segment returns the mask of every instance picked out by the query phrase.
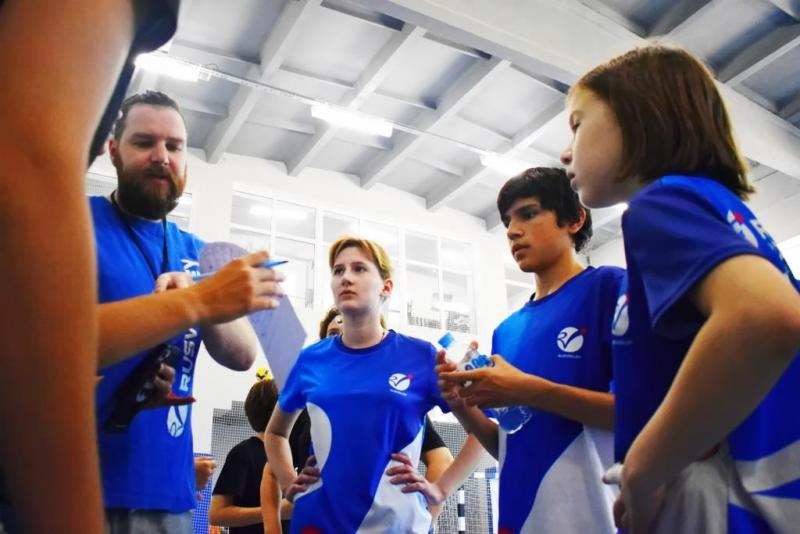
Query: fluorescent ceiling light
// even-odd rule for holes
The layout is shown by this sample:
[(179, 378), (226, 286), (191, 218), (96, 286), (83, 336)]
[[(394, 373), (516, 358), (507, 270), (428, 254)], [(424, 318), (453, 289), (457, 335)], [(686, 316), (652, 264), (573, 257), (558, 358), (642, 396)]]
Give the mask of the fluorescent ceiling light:
[(164, 54), (155, 53), (139, 54), (135, 60), (135, 65), (139, 68), (152, 72), (172, 77), (180, 80), (197, 82), (200, 77), (200, 68), (196, 66), (183, 63), (175, 60)]
[(300, 222), (305, 220), (309, 217), (306, 211), (300, 209), (290, 208), (279, 208), (277, 216), (281, 219)]
[(365, 133), (387, 137), (391, 137), (393, 128), (390, 122), (372, 117), (359, 113), (335, 107), (325, 104), (315, 104), (311, 106), (311, 113), (312, 117), (319, 119), (340, 127), (359, 131)]
[(504, 175), (511, 176), (519, 174), (525, 170), (532, 167), (533, 165), (529, 163), (512, 157), (502, 156), (498, 154), (487, 153), (480, 156), (481, 164)]

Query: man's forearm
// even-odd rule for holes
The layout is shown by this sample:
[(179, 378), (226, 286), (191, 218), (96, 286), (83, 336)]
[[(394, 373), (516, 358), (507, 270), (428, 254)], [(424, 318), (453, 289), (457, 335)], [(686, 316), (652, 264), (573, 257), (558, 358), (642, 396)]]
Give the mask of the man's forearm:
[(225, 323), (203, 326), (203, 340), (209, 353), (217, 362), (226, 367), (234, 370), (243, 371), (249, 369), (254, 362), (259, 349), (259, 341), (247, 317), (241, 318)]
[(518, 389), (520, 396), (520, 404), (530, 406), (574, 420), (587, 425), (612, 431), (614, 420), (614, 396), (608, 393), (581, 388), (553, 382), (549, 383), (547, 388), (541, 388), (541, 378), (526, 375), (525, 379), (535, 380), (539, 385), (535, 387), (527, 387), (523, 382)]
[(98, 305), (99, 347), (99, 364), (101, 368), (114, 364), (142, 351), (153, 347), (175, 336), (198, 323), (201, 319), (198, 314), (197, 298), (191, 288), (184, 288)]

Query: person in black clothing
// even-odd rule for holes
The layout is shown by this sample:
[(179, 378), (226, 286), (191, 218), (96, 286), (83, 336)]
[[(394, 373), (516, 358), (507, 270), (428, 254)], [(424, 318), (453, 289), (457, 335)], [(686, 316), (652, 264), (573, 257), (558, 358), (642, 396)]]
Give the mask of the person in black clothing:
[[(260, 489), (262, 474), (267, 461), (263, 440), (264, 432), (277, 400), (278, 394), (273, 378), (267, 376), (254, 384), (247, 395), (244, 407), (246, 417), (256, 434), (233, 447), (228, 454), (213, 491), (213, 495), (209, 515), (209, 522), (213, 525), (229, 527), (230, 534), (262, 534), (264, 530), (260, 500)], [(294, 458), (301, 459), (304, 466), (308, 453), (309, 438), (298, 433), (290, 441)], [(268, 532), (280, 532), (280, 526), (276, 513), (266, 524)]]

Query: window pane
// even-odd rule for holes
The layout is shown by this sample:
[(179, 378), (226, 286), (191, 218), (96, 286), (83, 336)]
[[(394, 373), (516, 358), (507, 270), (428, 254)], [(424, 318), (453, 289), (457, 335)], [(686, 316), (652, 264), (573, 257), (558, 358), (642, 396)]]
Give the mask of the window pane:
[(515, 311), (522, 307), (528, 300), (533, 292), (532, 288), (519, 286), (510, 284), (506, 284), (507, 303), (508, 311), (510, 312)]
[(116, 182), (109, 178), (103, 177), (89, 172), (85, 184), (87, 196), (109, 196), (116, 188)]
[(438, 264), (438, 251), (437, 242), (435, 237), (407, 232), (405, 237), (406, 253), (407, 259), (432, 264)]
[(441, 323), (439, 311), (438, 269), (408, 264), (407, 269), (407, 289), (408, 299), (407, 308), (408, 324), (437, 329), (441, 329)]
[(472, 277), (455, 273), (443, 272), (442, 308), (445, 310), (446, 330), (467, 333), (473, 331), (473, 312), (474, 302), (473, 298)]
[(230, 228), (230, 241), (244, 248), (251, 253), (259, 250), (268, 250), (270, 245), (269, 240), (269, 236), (267, 235), (252, 231), (235, 228)]
[(529, 285), (533, 282), (533, 275), (530, 273), (526, 273), (520, 270), (516, 264), (512, 264), (504, 263), (505, 276), (506, 280), (516, 281), (524, 284)]
[(315, 237), (315, 209), (286, 202), (278, 201), (276, 205), (276, 211), (275, 216), (277, 232), (312, 239)]
[(279, 268), (285, 275), (285, 281), (281, 284), (285, 292), (295, 305), (308, 308), (313, 307), (314, 295), (314, 245), (298, 241), (276, 237), (275, 244), (275, 257), (289, 259), (288, 263)]
[(358, 220), (354, 218), (326, 213), (323, 216), (323, 239), (325, 243), (332, 243), (344, 235), (358, 235)]
[(442, 267), (446, 269), (454, 269), (464, 271), (472, 271), (471, 245), (466, 243), (442, 239), (441, 251), (442, 257)]
[(189, 217), (177, 216), (173, 214), (169, 214), (167, 217), (168, 221), (175, 223), (180, 229), (185, 231), (189, 231)]
[(272, 200), (268, 198), (249, 195), (241, 193), (235, 192), (232, 199), (231, 219), (231, 223), (243, 225), (262, 230), (267, 234), (270, 230), (270, 222), (272, 215)]
[(362, 237), (375, 241), (385, 248), (390, 256), (397, 257), (399, 252), (398, 228), (368, 221), (362, 221), (360, 233)]

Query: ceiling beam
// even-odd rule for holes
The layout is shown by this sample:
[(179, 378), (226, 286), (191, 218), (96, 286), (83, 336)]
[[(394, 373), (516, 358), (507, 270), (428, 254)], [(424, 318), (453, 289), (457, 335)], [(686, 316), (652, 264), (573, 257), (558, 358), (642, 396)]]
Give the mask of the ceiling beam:
[(704, 14), (715, 7), (715, 0), (680, 0), (674, 2), (652, 27), (648, 33), (649, 36), (662, 36), (670, 34), (675, 34), (685, 29), (695, 22)]
[(782, 11), (796, 20), (800, 21), (800, 0), (769, 0), (769, 2)]
[[(496, 58), (488, 60), (478, 60), (444, 93), (435, 111), (423, 113), (419, 119), (415, 121), (414, 128), (422, 132), (432, 132), (444, 122), (456, 114), (481, 90), (492, 75), (510, 66), (510, 62)], [(362, 187), (370, 188), (379, 182), (402, 161), (415, 150), (426, 136), (409, 134), (405, 132), (395, 132), (393, 139), (395, 143), (394, 149), (373, 159), (366, 167), (362, 179)]]
[(789, 52), (800, 46), (800, 24), (793, 24), (787, 26), (783, 26), (771, 32), (764, 37), (742, 51), (724, 66), (719, 72), (718, 79), (731, 86), (739, 84)]
[(601, 0), (579, 0), (581, 4), (611, 21), (616, 24), (625, 28), (631, 32), (642, 37), (646, 37), (647, 33), (644, 27), (621, 14)]
[[(566, 114), (564, 110), (564, 100), (559, 100), (538, 114), (510, 140), (504, 143), (495, 151), (504, 156), (513, 156), (520, 149), (528, 148), (537, 136), (541, 135), (542, 128), (553, 120), (566, 120)], [(485, 177), (491, 170), (479, 163), (467, 172), (464, 176), (452, 183), (434, 190), (426, 198), (428, 209), (437, 210), (456, 198), (469, 188)], [(554, 165), (559, 164), (548, 155), (537, 151), (537, 157), (540, 161), (531, 163), (535, 165)], [(529, 152), (535, 149), (528, 149)]]
[(782, 106), (778, 113), (781, 117), (788, 121), (793, 123), (800, 121), (800, 93), (798, 93), (786, 104)]
[[(274, 72), (278, 70), (288, 54), (300, 28), (311, 12), (319, 5), (321, 0), (294, 0), (287, 3), (261, 48), (260, 57), (261, 62), (259, 66), (250, 68), (247, 77), (265, 83)], [(261, 96), (262, 92), (252, 87), (240, 86), (230, 103), (228, 116), (214, 126), (207, 139), (205, 149), (209, 162), (215, 163), (219, 161), (251, 113)]]
[[(368, 0), (372, 8), (426, 28), (449, 39), (486, 51), (496, 57), (501, 57), (570, 85), (588, 70), (608, 59), (638, 46), (647, 45), (648, 41), (587, 7), (578, 0), (563, 0), (559, 2), (536, 0), (514, 1), (513, 15), (507, 10), (498, 10), (493, 2), (464, 2), (460, 0)], [(745, 156), (800, 180), (800, 129), (733, 90), (727, 84), (717, 83), (736, 127), (737, 138)], [(367, 0), (350, 0), (363, 3)]]
[[(351, 110), (358, 110), (394, 70), (405, 53), (423, 37), (426, 31), (421, 28), (407, 23), (401, 31), (393, 36), (372, 59), (362, 73), (352, 89), (344, 97), (339, 105)], [(321, 123), (313, 137), (287, 163), (288, 175), (297, 176), (325, 147), (336, 135), (339, 129), (335, 126), (327, 123)]]

